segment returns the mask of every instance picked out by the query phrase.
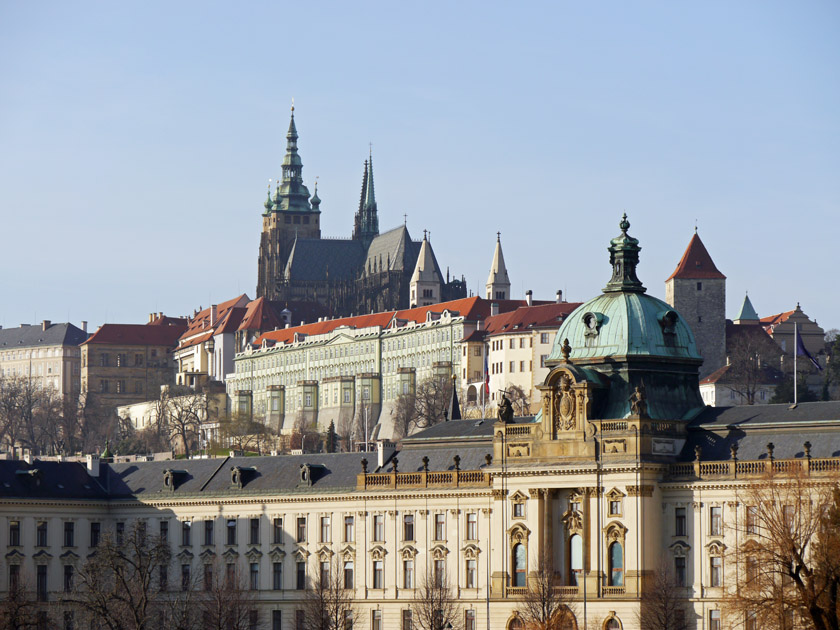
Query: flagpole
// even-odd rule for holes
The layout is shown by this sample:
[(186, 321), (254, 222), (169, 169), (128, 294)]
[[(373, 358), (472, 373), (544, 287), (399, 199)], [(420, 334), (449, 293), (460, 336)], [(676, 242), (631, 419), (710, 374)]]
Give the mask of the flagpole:
[(793, 404), (796, 405), (798, 401), (797, 369), (798, 343), (799, 343), (798, 334), (798, 324), (794, 322), (794, 399)]

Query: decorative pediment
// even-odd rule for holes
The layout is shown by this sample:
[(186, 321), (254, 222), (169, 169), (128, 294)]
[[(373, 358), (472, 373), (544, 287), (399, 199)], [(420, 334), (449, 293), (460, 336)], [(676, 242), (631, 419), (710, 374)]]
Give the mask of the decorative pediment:
[(278, 547), (273, 547), (268, 555), (273, 562), (279, 562), (283, 559), (286, 554), (282, 548)]
[(341, 551), (341, 557), (345, 560), (353, 560), (355, 556), (355, 548), (350, 545), (346, 545)]
[(199, 555), (199, 557), (203, 562), (208, 563), (215, 561), (216, 554), (213, 550), (208, 548), (203, 550)]
[(434, 559), (437, 560), (445, 559), (449, 552), (449, 551), (445, 546), (441, 544), (436, 544), (431, 550), (431, 554)]
[(194, 554), (188, 549), (184, 549), (175, 556), (184, 561), (190, 561), (194, 558)]
[(418, 554), (418, 550), (414, 547), (410, 545), (405, 545), (400, 551), (400, 557), (404, 560), (409, 560), (414, 558)]
[(621, 542), (623, 541), (628, 530), (622, 523), (615, 521), (608, 524), (604, 529), (606, 540), (608, 544), (616, 541)]
[(226, 559), (226, 561), (231, 562), (235, 561), (240, 556), (237, 550), (233, 548), (228, 548), (224, 553), (223, 551), (222, 557)]
[(471, 543), (462, 548), (462, 553), (466, 559), (477, 559), (480, 552), (480, 548), (476, 545)]
[(381, 545), (377, 545), (370, 549), (370, 553), (371, 557), (375, 560), (380, 560), (384, 559), (385, 555), (387, 554), (387, 550)]
[(310, 555), (310, 552), (304, 548), (298, 546), (292, 554), (296, 561), (303, 562), (307, 561)]
[(562, 520), (565, 525), (567, 530), (569, 533), (582, 532), (583, 528), (583, 516), (580, 511), (571, 509), (566, 511), (562, 517)]
[(79, 557), (76, 553), (71, 550), (67, 550), (59, 557), (63, 564), (75, 564)]
[(252, 562), (259, 560), (263, 555), (261, 551), (255, 547), (251, 547), (244, 555)]
[(526, 495), (522, 492), (518, 490), (512, 495), (511, 494), (510, 500), (513, 502), (520, 502), (524, 501), (528, 499), (528, 496)]
[(41, 550), (34, 554), (33, 554), (32, 558), (37, 561), (40, 560), (50, 560), (53, 556), (43, 549)]
[(13, 563), (17, 563), (25, 559), (25, 555), (21, 551), (17, 549), (13, 549), (12, 551), (8, 552), (5, 556), (8, 562)]
[(330, 560), (335, 553), (330, 548), (323, 544), (316, 553), (321, 562), (326, 562)]
[(609, 499), (615, 500), (619, 500), (627, 496), (622, 492), (616, 488), (613, 488), (604, 494)]
[(718, 541), (714, 541), (707, 545), (707, 551), (710, 556), (723, 556), (727, 547), (722, 542)]
[(530, 530), (523, 524), (517, 523), (508, 530), (508, 535), (512, 544), (521, 543), (526, 542), (530, 534)]
[(691, 548), (690, 545), (683, 541), (677, 541), (669, 547), (672, 553), (676, 557), (687, 557), (689, 554)]

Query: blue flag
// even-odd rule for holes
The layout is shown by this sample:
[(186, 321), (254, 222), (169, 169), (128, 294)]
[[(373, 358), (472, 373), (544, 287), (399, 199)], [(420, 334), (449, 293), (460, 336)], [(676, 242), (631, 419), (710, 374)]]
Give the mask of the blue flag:
[(822, 368), (818, 361), (811, 355), (805, 347), (802, 338), (797, 329), (795, 329), (796, 356), (803, 356), (807, 357), (814, 366), (820, 371), (822, 371)]

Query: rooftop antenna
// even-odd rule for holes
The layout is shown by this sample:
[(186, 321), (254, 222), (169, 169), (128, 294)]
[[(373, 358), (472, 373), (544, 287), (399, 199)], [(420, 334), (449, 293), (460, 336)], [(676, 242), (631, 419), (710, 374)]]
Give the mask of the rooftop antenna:
[(696, 217), (695, 222), (695, 234), (697, 234), (698, 230), (698, 220)]

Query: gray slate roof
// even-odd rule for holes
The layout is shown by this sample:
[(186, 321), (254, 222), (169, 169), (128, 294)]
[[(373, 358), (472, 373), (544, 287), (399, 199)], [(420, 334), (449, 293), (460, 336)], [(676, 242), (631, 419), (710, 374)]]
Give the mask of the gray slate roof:
[(793, 410), (789, 404), (749, 405), (727, 407), (708, 407), (691, 422), (691, 427), (708, 427), (734, 425), (778, 424), (795, 423), (809, 423), (821, 421), (840, 421), (840, 401), (817, 402), (799, 403)]
[(307, 239), (297, 239), (287, 262), (286, 271), (294, 281), (311, 282), (323, 281), (327, 276), (327, 271), (331, 280), (353, 280), (361, 268), (364, 258), (364, 251), (361, 241), (353, 240)]
[(95, 479), (89, 476), (85, 465), (77, 462), (34, 461), (31, 465), (22, 460), (1, 460), (0, 465), (0, 498), (25, 497), (30, 499), (47, 498), (83, 499), (90, 500), (107, 498), (105, 491)]
[(16, 328), (6, 328), (0, 329), (0, 351), (18, 348), (61, 345), (77, 346), (86, 341), (89, 335), (71, 323), (53, 323), (44, 331), (41, 325), (22, 325)]
[[(493, 433), (493, 425), (497, 418), (486, 418), (481, 420), (471, 419), (456, 420), (439, 423), (416, 433), (402, 440), (403, 449), (426, 448), (427, 442), (446, 440), (492, 441)], [(513, 424), (534, 423), (535, 416), (514, 417)]]

